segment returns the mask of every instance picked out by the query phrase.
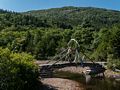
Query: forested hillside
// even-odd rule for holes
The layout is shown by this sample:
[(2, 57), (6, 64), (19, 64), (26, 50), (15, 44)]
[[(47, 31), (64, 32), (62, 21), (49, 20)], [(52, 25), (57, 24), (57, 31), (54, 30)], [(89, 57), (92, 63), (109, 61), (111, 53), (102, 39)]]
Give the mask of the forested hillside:
[[(95, 60), (104, 61), (108, 61), (109, 63), (109, 67), (112, 68), (116, 67), (120, 69), (120, 17), (120, 13), (119, 11), (103, 9), (98, 8), (86, 7), (64, 7), (62, 8), (58, 8), (43, 10), (30, 11), (22, 13), (11, 12), (11, 11), (0, 10), (0, 46), (3, 48), (9, 48), (12, 52), (19, 53), (25, 52), (30, 54), (34, 56), (37, 60), (44, 59), (48, 59), (52, 57), (58, 52), (65, 48), (66, 47), (68, 42), (71, 38), (75, 38), (79, 43), (81, 48), (91, 59)], [(113, 63), (114, 63), (114, 67), (113, 67)]]
[(12, 27), (16, 28), (14, 27), (18, 28), (16, 27), (22, 27), (20, 28), (24, 27), (22, 28), (27, 27), (31, 27), (29, 28), (35, 27), (33, 28), (38, 27), (49, 27), (49, 25), (42, 20), (41, 20), (38, 18), (32, 16), (24, 15), (23, 15), (19, 13), (8, 11), (0, 10), (0, 28), (1, 30), (4, 29)]
[(37, 10), (25, 12), (24, 14), (29, 15), (30, 15), (40, 18), (44, 20), (52, 26), (54, 27), (56, 26), (62, 28), (68, 28), (70, 29), (76, 26), (81, 25), (83, 27), (91, 26), (96, 28), (97, 29), (103, 27), (107, 27), (107, 26), (109, 27), (114, 24), (116, 23), (120, 23), (120, 13), (119, 11), (103, 9), (90, 7), (74, 7), (70, 6), (70, 7), (57, 8), (42, 10)]

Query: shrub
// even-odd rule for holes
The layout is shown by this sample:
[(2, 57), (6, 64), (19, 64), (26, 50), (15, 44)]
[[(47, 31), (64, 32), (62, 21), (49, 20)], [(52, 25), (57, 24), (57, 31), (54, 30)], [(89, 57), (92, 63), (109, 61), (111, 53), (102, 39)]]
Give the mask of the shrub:
[(38, 67), (34, 64), (34, 60), (32, 56), (28, 54), (24, 53), (14, 53), (12, 52), (8, 49), (4, 49), (0, 48), (0, 90), (26, 90), (24, 89), (31, 90), (35, 90), (33, 86), (35, 86), (36, 81), (37, 83), (38, 73)]
[(108, 63), (107, 67), (114, 70), (114, 69), (118, 68), (116, 69), (120, 69), (120, 59), (118, 57), (118, 59), (113, 57), (113, 55), (108, 55), (107, 61)]

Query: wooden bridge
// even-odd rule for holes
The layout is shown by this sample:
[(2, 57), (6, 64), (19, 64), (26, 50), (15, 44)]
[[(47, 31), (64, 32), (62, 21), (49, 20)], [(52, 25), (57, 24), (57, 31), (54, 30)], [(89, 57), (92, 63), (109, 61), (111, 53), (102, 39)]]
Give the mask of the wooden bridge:
[(82, 64), (80, 63), (75, 64), (77, 63), (71, 63), (68, 62), (64, 63), (58, 63), (53, 65), (51, 64), (43, 64), (39, 65), (40, 69), (40, 75), (43, 77), (50, 76), (51, 78), (52, 73), (53, 75), (54, 70), (66, 67), (74, 66), (77, 67), (88, 67), (90, 68), (85, 71), (83, 72), (87, 72), (85, 74), (87, 73), (89, 75), (95, 74), (104, 73), (105, 69), (103, 66), (98, 63), (87, 62)]
[[(104, 64), (107, 62), (102, 63), (104, 62), (94, 62), (88, 57), (83, 53), (81, 53), (79, 49), (80, 49), (80, 47), (78, 43), (75, 39), (71, 39), (68, 44), (68, 48), (63, 50), (63, 51), (53, 57), (52, 60), (51, 60), (45, 64), (38, 65), (40, 66), (40, 73), (41, 77), (47, 76), (51, 76), (55, 69), (63, 68), (65, 67), (74, 66), (79, 67), (77, 66), (82, 67), (88, 67), (90, 68), (85, 71), (87, 74), (88, 75), (103, 73), (104, 73), (105, 69), (103, 65)], [(83, 61), (87, 59), (89, 59), (89, 61), (92, 61), (90, 62), (85, 62)], [(50, 63), (51, 62), (53, 63)]]

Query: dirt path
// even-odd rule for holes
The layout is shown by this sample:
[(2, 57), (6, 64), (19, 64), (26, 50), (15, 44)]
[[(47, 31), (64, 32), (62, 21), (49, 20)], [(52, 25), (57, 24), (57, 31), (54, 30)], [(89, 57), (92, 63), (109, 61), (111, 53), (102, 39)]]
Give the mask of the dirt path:
[(41, 80), (43, 84), (48, 85), (51, 87), (55, 88), (55, 90), (84, 90), (83, 86), (78, 83), (78, 82), (66, 79), (58, 78), (46, 78), (42, 80)]

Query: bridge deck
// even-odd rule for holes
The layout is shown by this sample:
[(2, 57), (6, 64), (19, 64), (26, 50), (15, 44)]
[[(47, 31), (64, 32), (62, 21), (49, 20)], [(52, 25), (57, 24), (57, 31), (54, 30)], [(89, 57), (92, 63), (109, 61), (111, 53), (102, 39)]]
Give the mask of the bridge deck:
[(58, 63), (57, 63), (53, 65), (53, 63), (44, 64), (40, 64), (39, 67), (49, 66), (53, 66), (51, 65), (55, 66), (59, 66), (62, 65), (60, 66), (64, 65), (62, 66), (66, 65), (70, 66), (74, 65), (72, 66), (76, 65), (81, 66), (79, 65), (86, 66), (90, 66), (95, 65), (93, 66), (97, 65), (101, 65), (104, 66), (108, 63), (106, 62), (94, 62), (96, 63), (88, 62), (82, 63), (78, 63), (72, 62), (74, 63), (64, 62), (65, 63), (60, 62)]

